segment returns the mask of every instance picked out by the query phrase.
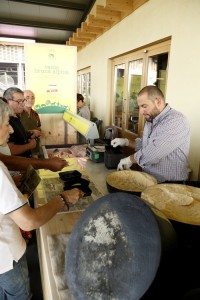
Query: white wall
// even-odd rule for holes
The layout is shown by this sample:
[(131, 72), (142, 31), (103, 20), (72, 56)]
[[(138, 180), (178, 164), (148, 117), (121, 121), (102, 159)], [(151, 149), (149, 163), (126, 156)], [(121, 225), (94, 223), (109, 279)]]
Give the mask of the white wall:
[(190, 164), (193, 171), (193, 175), (192, 179), (197, 179), (199, 169), (200, 155), (200, 135), (199, 131), (200, 117), (200, 92), (199, 88), (200, 84), (200, 60), (199, 56), (200, 50), (200, 0), (149, 0), (149, 1), (86, 47), (78, 52), (78, 70), (91, 65), (91, 109), (96, 117), (103, 119), (104, 125), (109, 125), (110, 107), (110, 81), (111, 77), (110, 62), (110, 58), (127, 52), (155, 41), (171, 36), (171, 45), (167, 89), (166, 97), (171, 106), (183, 112), (189, 119), (191, 126), (191, 139)]

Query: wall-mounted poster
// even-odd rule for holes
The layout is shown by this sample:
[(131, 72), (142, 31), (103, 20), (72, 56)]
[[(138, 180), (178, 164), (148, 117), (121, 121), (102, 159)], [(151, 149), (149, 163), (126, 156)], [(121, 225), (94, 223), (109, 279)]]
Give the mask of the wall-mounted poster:
[(58, 144), (60, 145), (68, 143), (76, 143), (76, 132), (72, 127), (63, 120), (63, 112), (66, 110), (70, 110), (76, 113), (77, 73), (77, 48), (72, 46), (44, 44), (39, 44), (25, 44), (25, 77), (26, 89), (32, 90), (35, 94), (35, 104), (34, 109), (38, 112), (40, 116), (42, 132), (41, 143), (44, 145), (53, 145)]
[(25, 75), (26, 89), (30, 89), (35, 93), (36, 99), (34, 109), (40, 114), (62, 113), (67, 109), (76, 112), (76, 94), (77, 86), (76, 88), (77, 68), (77, 48), (72, 46), (45, 44), (36, 44), (25, 44)]

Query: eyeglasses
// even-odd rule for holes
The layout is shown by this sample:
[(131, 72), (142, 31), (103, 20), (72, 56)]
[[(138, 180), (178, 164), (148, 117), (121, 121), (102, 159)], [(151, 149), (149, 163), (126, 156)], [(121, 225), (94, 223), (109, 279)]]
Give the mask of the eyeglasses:
[(24, 103), (25, 99), (20, 99), (16, 100), (12, 99), (8, 99), (10, 100), (18, 103), (18, 105), (22, 103)]
[(5, 101), (3, 102), (8, 103), (6, 99), (2, 97), (0, 97), (0, 100)]

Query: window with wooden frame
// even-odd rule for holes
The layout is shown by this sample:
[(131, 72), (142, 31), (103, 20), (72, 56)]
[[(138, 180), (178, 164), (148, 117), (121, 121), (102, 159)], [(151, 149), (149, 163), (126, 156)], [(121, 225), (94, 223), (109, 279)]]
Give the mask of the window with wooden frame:
[(167, 75), (170, 46), (170, 40), (165, 40), (167, 41), (160, 42), (153, 45), (149, 45), (127, 54), (112, 59), (112, 99), (111, 103), (112, 105), (111, 112), (112, 124), (118, 127), (119, 136), (133, 139), (142, 134), (144, 121), (141, 115), (139, 115), (139, 109), (137, 105), (137, 94), (141, 89), (143, 87), (147, 85), (157, 85), (163, 92), (165, 96), (167, 81)]
[(84, 100), (90, 108), (90, 99), (91, 81), (91, 74), (90, 67), (83, 69), (78, 71), (77, 74), (77, 93), (81, 93), (84, 97)]
[(23, 45), (19, 45), (2, 43), (0, 46), (0, 94), (4, 94), (2, 93), (8, 88), (13, 86), (17, 86), (23, 90), (25, 87), (25, 72), (24, 51), (24, 47)]

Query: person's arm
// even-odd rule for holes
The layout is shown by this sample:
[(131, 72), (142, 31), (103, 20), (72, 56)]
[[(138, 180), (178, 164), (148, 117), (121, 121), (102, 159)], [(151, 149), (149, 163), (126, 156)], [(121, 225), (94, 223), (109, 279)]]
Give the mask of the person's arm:
[(12, 143), (8, 143), (8, 145), (10, 149), (12, 155), (18, 155), (23, 153), (27, 151), (35, 148), (36, 147), (36, 143), (35, 139), (30, 139), (28, 143), (23, 145), (16, 144)]
[(67, 161), (63, 159), (56, 157), (47, 159), (29, 158), (21, 157), (19, 156), (7, 155), (0, 153), (0, 160), (6, 165), (9, 170), (21, 171), (25, 171), (29, 165), (31, 165), (36, 169), (47, 169), (56, 172), (61, 170), (68, 165)]
[(76, 188), (74, 189), (62, 192), (62, 198), (59, 194), (56, 197), (46, 204), (37, 208), (32, 208), (27, 204), (14, 211), (10, 213), (9, 214), (10, 218), (23, 230), (27, 231), (32, 230), (38, 228), (43, 225), (47, 222), (67, 203), (68, 208), (69, 207), (69, 203), (76, 204), (81, 197), (82, 197), (84, 193), (78, 189)]
[(115, 147), (114, 148), (118, 146), (124, 147), (125, 146), (130, 146), (131, 148), (135, 148), (135, 140), (130, 140), (126, 138), (116, 138), (111, 141), (111, 146)]
[(179, 148), (183, 143), (187, 143), (190, 135), (190, 130), (188, 122), (185, 118), (180, 115), (176, 116), (169, 117), (164, 122), (160, 124), (160, 128), (154, 135), (154, 129), (149, 139), (148, 144), (144, 147), (143, 147), (134, 154), (134, 159), (137, 163), (141, 167), (145, 165), (155, 164), (159, 162), (163, 157), (165, 157), (174, 151), (174, 150)]
[(135, 149), (135, 140), (130, 140), (129, 138), (129, 145), (127, 146), (129, 146), (134, 149)]
[(31, 133), (31, 139), (37, 138), (41, 136), (41, 130), (38, 130), (38, 128), (36, 129), (29, 130), (27, 131)]
[(137, 164), (136, 160), (134, 159), (134, 155), (130, 155), (130, 160), (132, 163), (133, 164)]
[[(68, 162), (64, 159), (56, 157), (52, 157), (54, 158), (44, 159), (35, 159), (37, 160), (33, 162), (32, 166), (36, 169), (47, 169), (52, 171), (55, 172), (59, 171), (65, 167), (68, 166)], [(31, 160), (33, 159), (32, 157)]]

